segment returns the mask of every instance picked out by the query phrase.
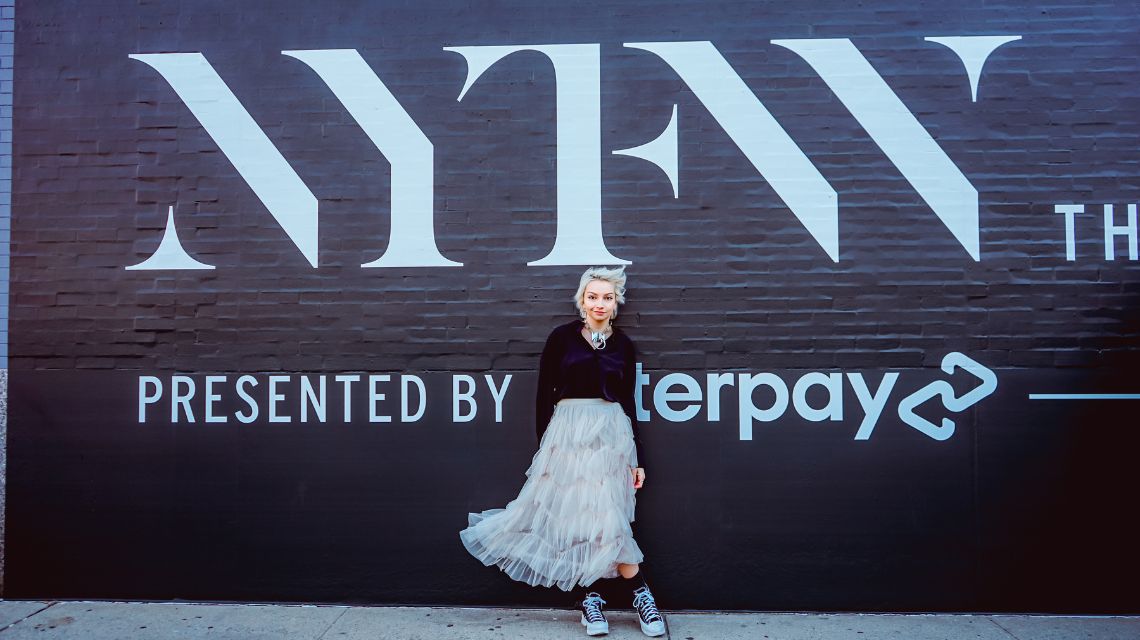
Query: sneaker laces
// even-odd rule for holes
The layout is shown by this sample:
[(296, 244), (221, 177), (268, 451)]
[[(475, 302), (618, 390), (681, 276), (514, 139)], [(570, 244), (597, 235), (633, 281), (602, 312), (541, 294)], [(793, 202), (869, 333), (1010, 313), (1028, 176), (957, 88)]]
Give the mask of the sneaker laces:
[(642, 587), (635, 591), (633, 605), (637, 610), (642, 621), (649, 623), (662, 620), (653, 596), (647, 587)]
[(590, 592), (582, 603), (583, 611), (587, 621), (592, 623), (597, 622), (605, 622), (606, 619), (602, 611), (602, 605), (607, 603), (595, 592)]

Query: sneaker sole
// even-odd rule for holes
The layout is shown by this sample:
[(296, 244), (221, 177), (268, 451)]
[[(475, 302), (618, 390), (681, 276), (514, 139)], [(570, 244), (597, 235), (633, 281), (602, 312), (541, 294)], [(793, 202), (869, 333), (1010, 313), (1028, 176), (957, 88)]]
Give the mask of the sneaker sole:
[(659, 637), (665, 635), (667, 630), (664, 623), (664, 619), (662, 617), (662, 625), (659, 631), (654, 632), (650, 627), (639, 619), (639, 624), (644, 635), (651, 637)]
[(580, 619), (582, 625), (586, 627), (587, 636), (595, 636), (606, 635), (609, 631), (608, 622), (598, 623), (593, 623), (594, 624), (605, 625), (602, 627), (596, 627), (592, 630), (590, 626), (592, 623), (590, 623), (583, 614)]

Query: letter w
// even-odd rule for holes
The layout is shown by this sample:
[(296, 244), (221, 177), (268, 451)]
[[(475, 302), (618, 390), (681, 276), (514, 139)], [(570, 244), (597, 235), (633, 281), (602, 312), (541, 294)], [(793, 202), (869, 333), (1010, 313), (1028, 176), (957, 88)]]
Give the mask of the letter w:
[(655, 54), (674, 69), (758, 171), (762, 175), (833, 261), (839, 261), (837, 195), (808, 158), (712, 44), (707, 41), (686, 42), (655, 42), (625, 43), (626, 47), (645, 50)]
[(979, 249), (978, 198), (977, 191), (870, 64), (848, 39), (803, 39), (799, 40), (772, 40), (773, 44), (789, 49), (803, 58), (821, 77), (975, 261), (980, 260)]

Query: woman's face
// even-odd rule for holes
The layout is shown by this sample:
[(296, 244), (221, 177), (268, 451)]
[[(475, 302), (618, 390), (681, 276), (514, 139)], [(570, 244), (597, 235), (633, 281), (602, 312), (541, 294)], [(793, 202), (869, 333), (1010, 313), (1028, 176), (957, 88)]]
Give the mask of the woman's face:
[(593, 280), (585, 287), (582, 306), (586, 313), (588, 318), (596, 322), (603, 322), (611, 317), (617, 304), (615, 287), (613, 283), (601, 280)]

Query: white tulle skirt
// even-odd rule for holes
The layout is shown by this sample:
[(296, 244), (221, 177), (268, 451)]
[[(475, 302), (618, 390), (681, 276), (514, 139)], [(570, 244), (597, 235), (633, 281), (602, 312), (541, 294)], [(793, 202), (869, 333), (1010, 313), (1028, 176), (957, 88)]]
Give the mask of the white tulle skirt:
[(467, 550), (486, 565), (498, 565), (510, 578), (535, 586), (555, 586), (567, 592), (577, 584), (588, 586), (598, 579), (617, 577), (618, 563), (640, 564), (644, 556), (632, 536), (630, 523), (634, 520), (635, 498), (630, 469), (638, 464), (629, 420), (619, 404), (597, 399), (562, 399), (557, 405), (526, 475), (526, 480), (517, 498), (503, 508), (469, 514), (469, 527), (459, 533)]

